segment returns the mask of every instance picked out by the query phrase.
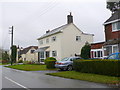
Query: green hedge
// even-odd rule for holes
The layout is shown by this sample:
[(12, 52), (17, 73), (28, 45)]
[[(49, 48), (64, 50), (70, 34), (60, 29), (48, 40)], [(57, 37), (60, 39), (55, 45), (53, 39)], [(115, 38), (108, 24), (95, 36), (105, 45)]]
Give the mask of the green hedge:
[(46, 68), (48, 69), (52, 69), (56, 67), (55, 66), (56, 59), (52, 57), (47, 57), (49, 58), (45, 59)]
[(104, 75), (115, 76), (119, 77), (120, 75), (120, 69), (119, 71), (120, 63), (120, 59), (119, 61), (117, 60), (75, 60), (73, 63), (73, 67), (75, 71), (77, 71), (85, 73), (92, 73)]

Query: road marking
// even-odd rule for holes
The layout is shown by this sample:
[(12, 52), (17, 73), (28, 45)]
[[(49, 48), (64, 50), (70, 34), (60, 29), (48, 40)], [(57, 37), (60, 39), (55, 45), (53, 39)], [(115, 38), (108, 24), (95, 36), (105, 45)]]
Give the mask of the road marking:
[(23, 88), (28, 89), (26, 90), (31, 90), (26, 87), (18, 83), (11, 79), (7, 77), (5, 77), (6, 79), (18, 85)]

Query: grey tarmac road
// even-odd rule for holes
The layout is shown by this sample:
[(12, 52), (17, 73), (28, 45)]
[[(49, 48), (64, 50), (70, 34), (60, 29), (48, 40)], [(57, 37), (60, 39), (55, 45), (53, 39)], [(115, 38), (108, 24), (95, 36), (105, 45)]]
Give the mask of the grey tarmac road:
[(26, 88), (24, 89), (29, 88), (111, 88), (108, 85), (104, 84), (95, 83), (84, 81), (79, 80), (67, 79), (59, 77), (49, 76), (50, 75), (46, 75), (44, 74), (50, 71), (24, 71), (12, 69), (1, 66), (0, 67), (2, 67), (2, 88)]

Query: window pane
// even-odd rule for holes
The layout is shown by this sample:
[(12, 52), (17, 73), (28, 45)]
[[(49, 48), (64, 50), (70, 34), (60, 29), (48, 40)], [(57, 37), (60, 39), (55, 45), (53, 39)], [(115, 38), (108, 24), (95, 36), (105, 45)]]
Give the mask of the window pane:
[(120, 20), (117, 25), (117, 29), (120, 30)]
[(52, 55), (53, 57), (57, 56), (57, 52), (56, 51), (52, 51)]
[(100, 51), (98, 51), (98, 57), (100, 57)]
[(80, 41), (81, 39), (81, 37), (80, 36), (76, 36), (76, 41)]
[(44, 52), (40, 52), (40, 58), (44, 58)]
[(118, 51), (118, 46), (113, 46), (113, 53), (119, 52)]

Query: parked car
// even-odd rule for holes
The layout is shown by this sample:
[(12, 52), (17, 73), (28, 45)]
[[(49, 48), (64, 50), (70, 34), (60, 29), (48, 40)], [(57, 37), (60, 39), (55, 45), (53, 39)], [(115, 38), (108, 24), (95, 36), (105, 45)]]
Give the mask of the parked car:
[(114, 53), (108, 56), (106, 59), (109, 59), (120, 60), (120, 52), (116, 53)]
[(83, 58), (80, 57), (67, 57), (65, 58), (60, 61), (56, 61), (55, 66), (55, 67), (60, 69), (61, 70), (66, 70), (70, 71), (73, 70), (73, 60), (79, 60)]

